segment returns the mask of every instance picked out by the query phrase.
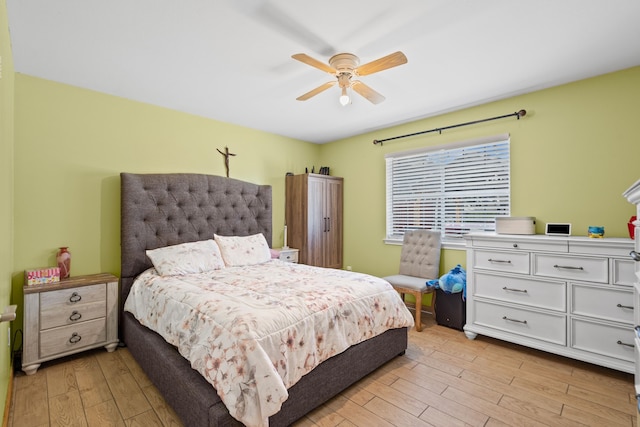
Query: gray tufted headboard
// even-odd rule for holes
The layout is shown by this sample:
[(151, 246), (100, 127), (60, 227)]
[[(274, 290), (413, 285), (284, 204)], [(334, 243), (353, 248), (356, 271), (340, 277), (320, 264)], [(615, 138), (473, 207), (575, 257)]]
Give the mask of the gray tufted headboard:
[(145, 250), (176, 244), (213, 238), (214, 234), (223, 235), (248, 235), (263, 233), (270, 246), (272, 241), (272, 186), (255, 184), (218, 176), (198, 174), (141, 174), (121, 173), (121, 304), (125, 300), (135, 277), (152, 265), (146, 255)]

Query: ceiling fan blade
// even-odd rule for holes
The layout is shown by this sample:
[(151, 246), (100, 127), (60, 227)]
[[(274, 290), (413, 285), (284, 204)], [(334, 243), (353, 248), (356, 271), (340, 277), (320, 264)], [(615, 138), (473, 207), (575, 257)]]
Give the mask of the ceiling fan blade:
[(351, 86), (353, 90), (374, 104), (378, 104), (386, 99), (384, 96), (374, 90), (370, 87), (360, 81), (354, 81)]
[(304, 101), (328, 89), (337, 83), (335, 82), (337, 81), (331, 81), (333, 82), (328, 82), (296, 98), (296, 100), (303, 101)]
[(292, 58), (319, 69), (328, 73), (333, 74), (337, 73), (337, 70), (330, 66), (303, 53), (302, 53), (292, 55)]
[(377, 72), (398, 66), (407, 63), (407, 57), (401, 52), (399, 51), (391, 54), (368, 63), (361, 66), (356, 69), (357, 74), (361, 76), (369, 75)]
[(284, 35), (289, 39), (294, 40), (302, 44), (307, 48), (318, 54), (325, 56), (331, 56), (336, 50), (317, 34), (316, 34), (292, 16), (288, 14), (286, 9), (277, 6), (268, 0), (246, 0), (244, 1), (230, 1), (229, 3), (242, 13), (253, 17), (260, 23)]

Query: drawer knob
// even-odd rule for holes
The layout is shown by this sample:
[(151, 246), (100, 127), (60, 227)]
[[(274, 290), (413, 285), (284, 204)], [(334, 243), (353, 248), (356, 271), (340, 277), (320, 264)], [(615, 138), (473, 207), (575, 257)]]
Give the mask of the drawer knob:
[(629, 309), (633, 310), (633, 306), (623, 305), (619, 303), (615, 306), (619, 308)]
[(503, 316), (502, 319), (505, 320), (509, 321), (514, 322), (525, 324), (527, 324), (527, 321), (525, 320), (521, 320), (509, 318), (507, 316)]
[(513, 247), (516, 248), (518, 248), (518, 244), (517, 243), (513, 243)]
[(631, 258), (635, 261), (640, 261), (640, 254), (639, 254), (635, 251), (631, 251), (630, 254)]
[(579, 270), (584, 270), (584, 268), (582, 267), (569, 266), (557, 265), (558, 264), (554, 265), (554, 268), (568, 269)]
[(630, 347), (634, 347), (634, 344), (625, 343), (620, 340), (618, 340), (617, 343), (619, 345)]
[(69, 339), (69, 343), (74, 344), (75, 344), (81, 341), (81, 336), (76, 332), (75, 331)]
[(81, 313), (80, 313), (77, 311), (75, 309), (69, 317), (69, 320), (74, 321), (80, 320), (82, 317)]
[(74, 303), (78, 302), (83, 298), (77, 292), (73, 292), (69, 299), (70, 302)]

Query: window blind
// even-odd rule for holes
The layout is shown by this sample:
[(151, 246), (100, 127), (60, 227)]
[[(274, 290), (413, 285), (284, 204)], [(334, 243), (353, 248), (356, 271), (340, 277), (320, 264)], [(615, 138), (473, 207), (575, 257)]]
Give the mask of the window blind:
[(387, 240), (401, 240), (405, 231), (413, 229), (431, 229), (441, 231), (444, 241), (460, 241), (463, 235), (472, 231), (495, 231), (495, 216), (510, 216), (510, 141), (508, 135), (453, 145), (453, 148), (435, 148), (404, 153), (394, 153), (386, 157), (386, 176)]

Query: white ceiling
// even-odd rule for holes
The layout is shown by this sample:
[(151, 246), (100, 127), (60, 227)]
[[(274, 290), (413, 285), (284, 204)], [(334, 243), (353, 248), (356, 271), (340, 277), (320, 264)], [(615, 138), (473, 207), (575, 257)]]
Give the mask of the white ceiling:
[[(322, 0), (6, 0), (15, 70), (21, 73), (307, 141), (322, 143), (486, 102), (640, 65), (640, 0), (548, 0), (526, 1), (502, 0)], [(338, 102), (339, 90), (336, 86), (302, 103), (295, 98), (332, 79), (330, 75), (290, 58), (293, 53), (305, 53), (325, 63), (333, 53), (354, 52), (365, 63), (399, 50), (407, 55), (408, 64), (359, 78), (387, 98), (376, 106), (354, 93), (352, 104), (342, 107)]]

